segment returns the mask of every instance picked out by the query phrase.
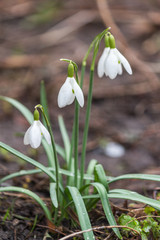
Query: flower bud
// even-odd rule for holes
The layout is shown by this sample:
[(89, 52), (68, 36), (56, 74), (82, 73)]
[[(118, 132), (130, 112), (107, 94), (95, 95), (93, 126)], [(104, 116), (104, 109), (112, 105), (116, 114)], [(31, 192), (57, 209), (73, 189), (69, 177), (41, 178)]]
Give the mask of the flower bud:
[(68, 77), (72, 78), (74, 75), (74, 65), (71, 63), (69, 63), (68, 68)]
[(39, 113), (37, 109), (35, 109), (34, 114), (34, 120), (37, 121), (39, 120)]
[(113, 49), (115, 48), (115, 39), (113, 35), (111, 34), (110, 33), (109, 40), (110, 48)]

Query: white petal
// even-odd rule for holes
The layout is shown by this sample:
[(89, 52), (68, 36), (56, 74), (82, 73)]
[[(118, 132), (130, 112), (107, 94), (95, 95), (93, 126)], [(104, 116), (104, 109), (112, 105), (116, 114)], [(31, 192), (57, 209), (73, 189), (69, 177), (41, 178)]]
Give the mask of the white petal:
[(68, 99), (68, 104), (66, 105), (68, 105), (72, 104), (75, 98), (75, 93), (74, 95), (73, 91), (70, 97), (70, 99)]
[(38, 121), (34, 121), (32, 125), (32, 129), (31, 127), (29, 134), (30, 144), (32, 148), (38, 148), (40, 146), (42, 137), (41, 130), (39, 126)]
[(73, 96), (72, 87), (70, 83), (70, 78), (67, 78), (65, 82), (62, 86), (59, 92), (58, 97), (58, 105), (60, 108), (64, 107), (72, 102), (70, 101), (73, 100)]
[(132, 70), (130, 65), (127, 59), (116, 49), (115, 48), (115, 53), (116, 53), (119, 60), (122, 64), (127, 72), (131, 75), (132, 75)]
[(26, 145), (30, 144), (30, 138), (29, 140), (30, 132), (30, 131), (32, 127), (32, 125), (31, 125), (26, 132), (24, 136), (24, 141), (23, 139), (24, 145)]
[(118, 74), (121, 75), (122, 75), (123, 71), (122, 68), (122, 64), (120, 63), (118, 63)]
[(39, 126), (41, 130), (41, 132), (48, 143), (49, 144), (51, 144), (51, 139), (50, 135), (48, 131), (40, 121), (38, 121)]
[(80, 106), (83, 107), (84, 105), (84, 98), (82, 90), (78, 84), (77, 83), (75, 79), (73, 77), (72, 81), (73, 89), (77, 100)]
[(98, 62), (97, 71), (98, 76), (99, 78), (103, 77), (105, 71), (104, 68), (104, 63), (108, 56), (110, 49), (108, 46), (107, 48), (105, 48)]
[(118, 59), (116, 55), (115, 55), (113, 50), (115, 49), (111, 49), (107, 58), (105, 62), (105, 71), (106, 77), (108, 74), (109, 78), (113, 79), (116, 78), (116, 77), (118, 73)]

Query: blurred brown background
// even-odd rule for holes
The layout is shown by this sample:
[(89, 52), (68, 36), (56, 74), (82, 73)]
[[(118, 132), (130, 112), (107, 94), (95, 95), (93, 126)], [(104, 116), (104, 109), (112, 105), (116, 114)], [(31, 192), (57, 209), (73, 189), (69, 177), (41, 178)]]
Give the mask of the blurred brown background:
[[(62, 145), (62, 141), (59, 132), (57, 118), (58, 114), (62, 114), (70, 134), (72, 128), (74, 109), (72, 105), (60, 110), (57, 105), (57, 98), (58, 92), (67, 75), (67, 64), (58, 60), (62, 58), (71, 59), (77, 63), (80, 71), (81, 62), (93, 38), (107, 27), (111, 26), (111, 31), (115, 36), (118, 49), (122, 52), (131, 63), (134, 75), (130, 76), (125, 73), (114, 80), (106, 78), (99, 79), (95, 70), (93, 102), (91, 117), (87, 159), (96, 158), (111, 175), (133, 172), (141, 172), (160, 173), (159, 163), (160, 157), (160, 85), (159, 81), (160, 67), (160, 12), (160, 0), (123, 0), (119, 1), (113, 0), (99, 0), (95, 1), (85, 0), (78, 1), (66, 0), (0, 0), (0, 94), (19, 100), (33, 111), (35, 105), (39, 103), (39, 92), (41, 79), (45, 81), (53, 129), (56, 141)], [(21, 114), (5, 102), (0, 102), (0, 140), (23, 152), (32, 153), (29, 147), (23, 146), (23, 136), (17, 136), (16, 133), (24, 133), (29, 126)], [(124, 148), (125, 152), (123, 156), (116, 158), (107, 157), (104, 150), (108, 141), (113, 141), (120, 144)], [(8, 166), (5, 159), (9, 160), (10, 172), (15, 168), (15, 163), (2, 152), (0, 162), (1, 166)], [(92, 58), (88, 58), (87, 69), (84, 82), (84, 93), (86, 100), (89, 78), (89, 65)], [(82, 132), (84, 124), (86, 103), (80, 114), (80, 150)], [(102, 40), (97, 60), (105, 47)]]

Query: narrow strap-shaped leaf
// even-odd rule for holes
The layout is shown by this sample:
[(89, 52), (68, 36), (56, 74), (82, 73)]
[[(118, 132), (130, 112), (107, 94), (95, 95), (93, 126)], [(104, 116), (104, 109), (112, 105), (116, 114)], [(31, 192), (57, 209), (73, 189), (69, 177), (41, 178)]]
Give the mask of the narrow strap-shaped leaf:
[[(72, 187), (68, 186), (67, 188), (69, 191), (73, 200), (77, 213), (79, 220), (82, 231), (83, 230), (92, 229), (89, 217), (83, 200), (81, 195), (76, 187)], [(93, 232), (94, 231), (90, 231), (90, 232), (83, 233), (84, 239), (86, 240), (90, 240), (95, 239)]]
[(116, 189), (109, 191), (109, 197), (111, 198), (115, 198), (126, 199), (134, 201), (141, 202), (145, 204), (151, 205), (154, 208), (158, 210), (160, 210), (160, 202), (157, 200), (152, 199), (144, 196), (138, 193), (132, 191), (121, 189)]
[[(87, 172), (86, 173), (90, 175), (92, 175), (94, 171), (95, 165), (97, 164), (97, 160), (93, 159), (89, 162), (89, 164), (87, 170)], [(90, 179), (86, 179), (85, 184), (83, 185), (87, 185), (92, 181)], [(86, 188), (85, 191), (85, 195), (88, 194), (89, 194), (89, 188)]]
[[(16, 150), (5, 144), (1, 142), (0, 143), (0, 147), (1, 147), (14, 155), (27, 162), (28, 162), (36, 167), (40, 169), (45, 173), (55, 182), (56, 180), (55, 175), (45, 167), (45, 166), (29, 157)], [(61, 184), (59, 185), (61, 192), (62, 190), (62, 194), (64, 191), (62, 185)]]
[(156, 181), (160, 181), (160, 175), (143, 174), (142, 174), (124, 174), (126, 175), (122, 175), (117, 177), (113, 177), (109, 182), (110, 183), (120, 180), (131, 179), (136, 179), (147, 180)]
[(64, 160), (65, 158), (67, 165), (67, 167), (69, 163), (70, 151), (71, 146), (69, 137), (65, 126), (64, 121), (62, 116), (59, 116), (58, 119), (60, 129), (64, 145), (65, 151), (65, 156)]
[(27, 108), (22, 104), (16, 100), (8, 97), (2, 96), (0, 96), (0, 100), (3, 100), (8, 102), (20, 111), (22, 114), (27, 120), (31, 125), (33, 121), (33, 115), (29, 109)]
[[(103, 208), (107, 219), (110, 225), (117, 225), (117, 224), (113, 215), (112, 211), (108, 198), (107, 190), (106, 189), (103, 185), (103, 184), (97, 182), (93, 182), (95, 183), (90, 184), (94, 186), (99, 194), (100, 199), (102, 203)], [(122, 239), (122, 237), (120, 233), (118, 228), (113, 228), (113, 230), (119, 239)]]
[[(92, 175), (94, 171), (95, 165), (97, 164), (97, 160), (96, 159), (92, 159), (89, 163), (86, 173), (90, 175)], [(90, 183), (90, 180), (86, 180), (85, 182), (85, 186), (86, 185)]]
[(6, 192), (10, 191), (19, 192), (27, 195), (34, 199), (42, 208), (44, 211), (47, 218), (51, 221), (52, 221), (51, 213), (50, 212), (46, 205), (43, 201), (38, 195), (27, 189), (25, 189), (20, 187), (16, 187), (10, 186), (12, 187), (0, 187), (0, 192)]
[[(30, 170), (21, 170), (17, 172), (13, 173), (10, 174), (0, 179), (0, 184), (1, 184), (6, 181), (13, 178), (21, 176), (35, 174), (40, 173), (43, 171), (40, 169), (32, 169)], [(63, 169), (60, 168), (59, 171), (59, 173), (64, 175), (73, 177), (74, 175), (73, 173), (67, 170)], [(84, 179), (88, 179), (89, 181), (93, 180), (93, 176), (92, 176), (85, 174), (84, 177)], [(47, 168), (49, 171), (54, 172), (55, 172), (55, 168)], [(80, 180), (80, 175), (78, 175), (78, 176)]]
[[(157, 200), (146, 197), (138, 193), (127, 190), (121, 189), (113, 189), (115, 190), (110, 190), (108, 194), (108, 198), (125, 199), (129, 200), (143, 203), (149, 205), (158, 210), (160, 210), (160, 202)], [(89, 195), (83, 196), (83, 199), (98, 199), (99, 197), (99, 195), (97, 194), (92, 194), (94, 195)]]
[(106, 175), (102, 165), (101, 164), (97, 164), (96, 166), (95, 164), (95, 181), (98, 182), (102, 183), (108, 192), (109, 189), (108, 184), (108, 182), (106, 180)]
[(58, 203), (56, 191), (56, 183), (51, 182), (50, 185), (50, 195), (52, 203), (56, 209), (57, 207), (58, 209)]

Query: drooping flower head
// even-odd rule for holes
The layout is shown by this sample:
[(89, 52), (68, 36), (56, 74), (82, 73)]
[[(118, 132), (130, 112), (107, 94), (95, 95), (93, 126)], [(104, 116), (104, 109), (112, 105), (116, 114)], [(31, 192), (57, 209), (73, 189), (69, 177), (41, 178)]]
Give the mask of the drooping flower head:
[(68, 77), (67, 77), (65, 82), (60, 89), (58, 96), (58, 105), (61, 109), (62, 108), (73, 103), (74, 99), (76, 98), (80, 106), (83, 107), (84, 105), (84, 98), (83, 93), (79, 85), (76, 81), (74, 77), (74, 67), (72, 63), (69, 63), (68, 68)]
[(40, 121), (39, 118), (39, 113), (37, 109), (34, 112), (34, 121), (27, 131), (26, 132), (24, 136), (24, 145), (28, 145), (30, 144), (32, 148), (37, 148), (40, 146), (42, 139), (42, 135), (45, 138), (49, 145), (50, 143), (51, 145), (51, 139), (50, 135), (48, 131)]
[(130, 65), (126, 58), (118, 51), (115, 45), (115, 40), (113, 35), (109, 33), (108, 32), (105, 36), (105, 43), (106, 47), (103, 52), (99, 60), (98, 65), (98, 69), (97, 67), (98, 72), (98, 76), (101, 77), (105, 74), (107, 77), (108, 75), (110, 79), (115, 79), (118, 74), (121, 75), (123, 71), (122, 70), (122, 64), (125, 69), (130, 75), (132, 74), (132, 70)]

